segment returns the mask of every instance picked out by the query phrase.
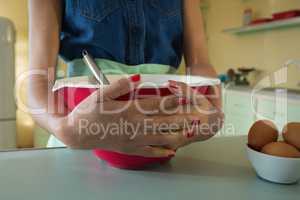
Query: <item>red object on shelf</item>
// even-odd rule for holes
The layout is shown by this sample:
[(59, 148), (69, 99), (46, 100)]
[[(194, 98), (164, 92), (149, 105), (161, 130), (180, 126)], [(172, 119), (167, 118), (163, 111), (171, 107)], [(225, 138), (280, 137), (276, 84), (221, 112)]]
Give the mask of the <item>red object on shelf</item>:
[(274, 20), (271, 18), (261, 18), (259, 19), (254, 20), (249, 24), (251, 25), (255, 25), (267, 23), (271, 22)]
[(288, 11), (276, 13), (273, 14), (273, 19), (276, 20), (291, 19), (289, 18), (299, 17), (300, 15), (300, 10), (291, 10), (289, 11)]

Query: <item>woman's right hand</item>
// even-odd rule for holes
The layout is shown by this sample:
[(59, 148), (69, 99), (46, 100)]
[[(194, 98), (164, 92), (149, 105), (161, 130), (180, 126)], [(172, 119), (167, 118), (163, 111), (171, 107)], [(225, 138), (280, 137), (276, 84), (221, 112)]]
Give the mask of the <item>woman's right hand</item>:
[(187, 123), (193, 123), (193, 116), (184, 116), (172, 115), (172, 110), (177, 108), (181, 103), (176, 96), (158, 97), (126, 101), (116, 101), (115, 99), (123, 95), (128, 93), (138, 86), (139, 82), (139, 75), (132, 79), (124, 78), (106, 87), (95, 92), (83, 101), (61, 122), (63, 125), (61, 131), (55, 135), (68, 146), (72, 148), (100, 148), (131, 155), (135, 155), (147, 157), (163, 157), (170, 156), (175, 154), (174, 149), (186, 143), (187, 139), (185, 135), (181, 134), (175, 134), (163, 131), (164, 128), (169, 129), (168, 127), (175, 124), (179, 130)]

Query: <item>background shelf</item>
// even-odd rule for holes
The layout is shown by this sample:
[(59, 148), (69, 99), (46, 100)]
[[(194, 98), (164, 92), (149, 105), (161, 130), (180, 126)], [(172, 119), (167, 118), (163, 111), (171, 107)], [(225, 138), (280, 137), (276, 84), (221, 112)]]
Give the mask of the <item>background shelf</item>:
[(223, 32), (227, 33), (236, 34), (244, 34), (262, 31), (267, 31), (277, 29), (279, 29), (291, 27), (300, 27), (300, 17), (298, 17), (296, 18), (288, 19), (284, 20), (271, 22), (259, 25), (253, 25), (240, 27), (236, 28), (232, 28), (223, 30)]

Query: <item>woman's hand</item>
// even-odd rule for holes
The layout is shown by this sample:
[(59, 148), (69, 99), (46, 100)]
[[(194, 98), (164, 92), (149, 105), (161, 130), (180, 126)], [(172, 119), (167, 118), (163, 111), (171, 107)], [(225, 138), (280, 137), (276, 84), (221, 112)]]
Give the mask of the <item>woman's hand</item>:
[[(185, 61), (187, 68), (187, 75), (196, 75), (208, 77), (213, 78), (217, 78), (217, 72), (211, 64), (209, 57), (208, 50), (207, 38), (205, 32), (204, 26), (204, 22), (201, 10), (199, 7), (202, 1), (194, 0), (185, 0), (184, 3), (184, 55)], [(212, 104), (221, 110), (222, 108), (222, 100), (221, 89), (220, 85), (215, 87), (209, 87), (209, 96), (206, 96)]]
[(186, 84), (184, 83), (174, 81), (170, 81), (170, 89), (173, 93), (182, 98), (186, 99), (186, 105), (181, 106), (181, 110), (178, 112), (178, 116), (183, 115), (194, 115), (198, 121), (194, 121), (189, 127), (185, 127), (181, 132), (189, 139), (184, 145), (195, 142), (207, 140), (216, 135), (218, 131), (222, 128), (223, 124), (224, 116), (223, 112), (216, 106), (212, 103), (203, 95), (198, 93)]
[[(198, 76), (196, 75), (198, 75), (211, 78), (216, 78), (217, 80), (217, 73), (215, 69), (210, 65), (209, 64), (205, 65), (201, 65), (197, 64), (199, 65), (193, 65), (188, 69), (190, 74)], [(222, 110), (222, 93), (221, 86), (219, 85), (215, 86), (210, 86), (208, 90), (207, 99), (216, 107), (221, 110)]]
[(175, 114), (177, 108), (185, 102), (179, 101), (175, 95), (161, 98), (157, 97), (152, 98), (126, 101), (115, 101), (116, 98), (128, 93), (138, 86), (138, 82), (133, 83), (128, 79), (124, 78), (106, 87), (95, 92), (82, 102), (62, 121), (63, 127), (56, 136), (68, 146), (74, 148), (100, 148), (127, 154), (148, 157), (163, 157), (176, 154), (173, 150), (187, 143), (190, 139), (180, 131), (168, 131), (172, 126), (176, 130), (182, 130), (186, 124), (192, 124), (199, 119), (193, 114), (179, 115)]

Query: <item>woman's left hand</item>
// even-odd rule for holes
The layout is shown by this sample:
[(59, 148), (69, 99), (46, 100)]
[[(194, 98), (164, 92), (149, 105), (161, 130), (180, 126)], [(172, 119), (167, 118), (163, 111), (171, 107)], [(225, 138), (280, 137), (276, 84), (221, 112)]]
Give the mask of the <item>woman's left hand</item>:
[[(187, 68), (188, 72), (188, 74), (194, 75), (198, 76), (196, 75), (212, 78), (217, 78), (217, 73), (213, 66), (212, 66), (209, 64), (197, 64), (193, 65), (192, 65)], [(222, 110), (222, 92), (220, 84), (215, 86), (210, 86), (207, 93), (208, 93), (206, 96), (209, 101), (216, 107), (221, 110)]]
[(205, 96), (199, 93), (184, 83), (180, 82), (173, 81), (169, 81), (170, 85), (170, 90), (176, 95), (181, 97), (185, 102), (186, 100), (186, 105), (183, 105), (177, 114), (179, 115), (192, 114), (197, 116), (198, 121), (196, 121), (191, 125), (187, 126), (182, 130), (179, 131), (186, 136), (186, 141), (181, 145), (184, 146), (194, 142), (203, 141), (207, 140), (216, 135), (223, 125), (224, 115), (221, 109), (215, 105)]

